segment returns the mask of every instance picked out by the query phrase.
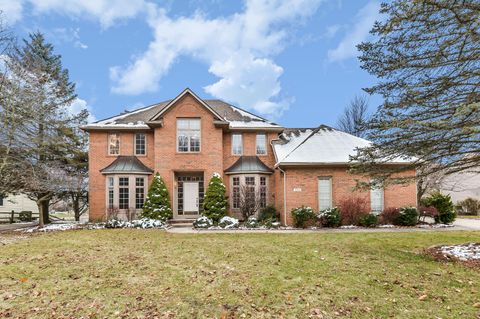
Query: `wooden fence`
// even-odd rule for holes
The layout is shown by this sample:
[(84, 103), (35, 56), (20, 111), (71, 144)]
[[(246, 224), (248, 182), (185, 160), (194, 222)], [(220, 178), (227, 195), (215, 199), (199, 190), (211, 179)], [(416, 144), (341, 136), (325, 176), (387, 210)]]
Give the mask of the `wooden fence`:
[[(14, 211), (4, 212), (0, 211), (0, 223), (11, 223), (20, 221), (20, 215), (21, 211)], [(36, 213), (32, 213), (32, 220), (38, 220), (39, 216), (38, 212)]]

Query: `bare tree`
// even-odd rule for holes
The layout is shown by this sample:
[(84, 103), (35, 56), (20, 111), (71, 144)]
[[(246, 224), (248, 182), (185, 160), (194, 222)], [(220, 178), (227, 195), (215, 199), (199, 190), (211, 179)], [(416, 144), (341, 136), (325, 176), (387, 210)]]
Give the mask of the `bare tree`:
[(368, 98), (364, 95), (356, 95), (353, 99), (348, 106), (344, 109), (343, 113), (339, 117), (337, 123), (337, 128), (340, 130), (355, 136), (363, 138), (367, 135), (366, 123), (367, 123), (369, 118), (368, 109)]
[(255, 214), (261, 207), (261, 196), (260, 191), (256, 189), (254, 185), (242, 185), (240, 189), (239, 207), (243, 217), (245, 221), (251, 216), (255, 215)]

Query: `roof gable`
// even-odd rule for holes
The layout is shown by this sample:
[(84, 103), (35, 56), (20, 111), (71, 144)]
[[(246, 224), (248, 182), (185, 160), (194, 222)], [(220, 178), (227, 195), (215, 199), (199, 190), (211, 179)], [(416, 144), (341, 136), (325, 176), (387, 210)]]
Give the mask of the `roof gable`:
[(172, 100), (149, 120), (151, 121), (155, 121), (159, 120), (162, 116), (164, 114), (170, 109), (179, 101), (184, 97), (188, 95), (192, 96), (197, 102), (208, 110), (215, 116), (216, 116), (218, 120), (222, 120), (223, 119), (221, 115), (219, 114), (210, 106), (204, 101), (196, 95), (193, 91), (188, 88), (185, 89), (185, 90), (180, 93), (177, 97)]

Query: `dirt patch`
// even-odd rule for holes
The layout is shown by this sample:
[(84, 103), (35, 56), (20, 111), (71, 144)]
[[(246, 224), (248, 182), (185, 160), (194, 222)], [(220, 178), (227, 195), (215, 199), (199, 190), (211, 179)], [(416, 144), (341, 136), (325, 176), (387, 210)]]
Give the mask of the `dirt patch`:
[(436, 245), (428, 248), (423, 252), (438, 261), (445, 262), (454, 262), (463, 264), (470, 267), (480, 268), (480, 243), (465, 243), (467, 244), (449, 245)]

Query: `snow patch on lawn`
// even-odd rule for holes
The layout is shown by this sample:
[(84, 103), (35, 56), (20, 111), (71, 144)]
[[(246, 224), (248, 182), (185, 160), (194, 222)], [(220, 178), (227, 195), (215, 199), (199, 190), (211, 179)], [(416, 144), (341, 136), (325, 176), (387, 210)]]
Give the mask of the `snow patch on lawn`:
[(467, 243), (469, 244), (457, 245), (448, 245), (440, 246), (440, 249), (444, 256), (449, 257), (453, 257), (458, 259), (462, 261), (476, 260), (480, 260), (480, 243)]

